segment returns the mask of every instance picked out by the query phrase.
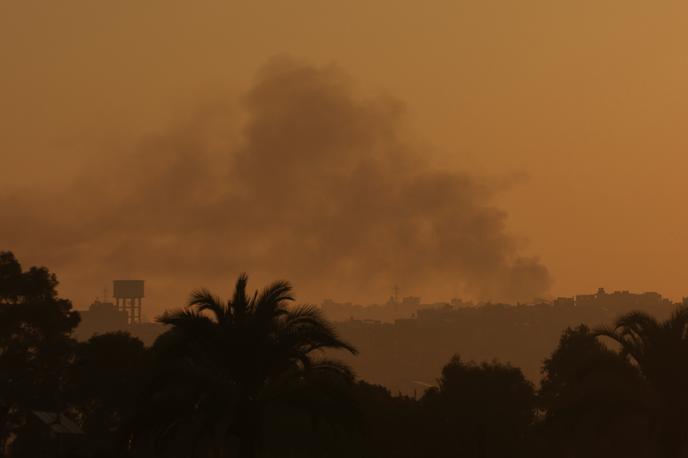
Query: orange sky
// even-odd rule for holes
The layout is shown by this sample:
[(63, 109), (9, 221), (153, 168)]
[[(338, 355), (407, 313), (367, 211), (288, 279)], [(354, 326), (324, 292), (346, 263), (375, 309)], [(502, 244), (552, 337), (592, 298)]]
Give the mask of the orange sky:
[[(675, 299), (688, 294), (684, 280), (688, 265), (688, 213), (684, 212), (688, 106), (688, 4), (679, 1), (601, 0), (552, 1), (544, 0), (430, 1), (421, 3), (408, 1), (240, 1), (122, 0), (117, 2), (21, 0), (0, 2), (0, 160), (5, 188), (66, 183), (79, 174), (86, 157), (102, 154), (98, 145), (115, 143), (124, 149), (139, 136), (164, 130), (198, 105), (242, 94), (269, 57), (286, 54), (316, 65), (337, 64), (352, 76), (363, 94), (389, 94), (403, 101), (413, 136), (434, 147), (428, 150), (434, 163), (493, 177), (523, 177), (497, 197), (499, 206), (508, 213), (508, 231), (528, 243), (525, 253), (538, 256), (554, 278), (552, 295), (570, 295), (604, 286), (608, 289), (655, 290)], [(82, 301), (100, 291), (103, 284), (79, 285), (76, 273), (65, 273), (62, 293)], [(44, 263), (37, 251), (18, 256), (26, 263)], [(60, 274), (60, 265), (50, 266)]]

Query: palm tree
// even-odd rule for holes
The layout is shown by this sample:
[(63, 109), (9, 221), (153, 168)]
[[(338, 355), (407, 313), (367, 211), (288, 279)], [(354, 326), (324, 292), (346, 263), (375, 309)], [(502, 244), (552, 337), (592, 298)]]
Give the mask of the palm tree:
[(171, 328), (154, 343), (153, 351), (163, 367), (150, 394), (166, 411), (156, 412), (157, 418), (149, 418), (148, 426), (155, 425), (160, 438), (185, 421), (187, 426), (196, 430), (193, 450), (203, 437), (211, 439), (213, 429), (223, 438), (237, 438), (239, 456), (250, 458), (256, 455), (262, 415), (270, 405), (287, 404), (307, 411), (313, 415), (320, 413), (340, 414), (345, 411), (346, 398), (341, 387), (354, 378), (348, 366), (321, 356), (323, 350), (340, 349), (356, 354), (355, 348), (339, 338), (333, 328), (313, 306), (286, 307), (293, 299), (291, 295), (292, 287), (288, 282), (279, 281), (252, 295), (246, 295), (247, 277), (244, 273), (237, 280), (232, 299), (225, 302), (205, 289), (194, 291), (186, 308), (162, 315), (158, 320)]
[(661, 322), (644, 312), (632, 312), (618, 318), (612, 328), (600, 328), (596, 330), (595, 335), (609, 337), (619, 345), (621, 354), (637, 367), (651, 394), (650, 405), (657, 438), (665, 458), (676, 458), (688, 456), (688, 443), (686, 433), (688, 426), (688, 307), (680, 307), (666, 320)]

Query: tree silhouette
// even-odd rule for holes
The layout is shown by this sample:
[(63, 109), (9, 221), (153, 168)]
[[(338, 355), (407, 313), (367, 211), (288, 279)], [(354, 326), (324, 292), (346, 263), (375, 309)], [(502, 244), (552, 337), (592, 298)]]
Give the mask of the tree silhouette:
[(343, 386), (354, 379), (347, 366), (318, 354), (325, 350), (342, 349), (355, 354), (356, 349), (339, 338), (334, 330), (315, 308), (308, 306), (286, 307), (292, 300), (290, 283), (277, 282), (250, 296), (246, 293), (247, 276), (243, 274), (237, 280), (232, 299), (225, 302), (206, 290), (194, 291), (186, 309), (164, 314), (158, 321), (171, 327), (154, 344), (153, 353), (160, 366), (148, 398), (157, 405), (152, 416), (141, 418), (135, 428), (155, 431), (158, 441), (172, 437), (171, 432), (184, 423), (188, 431), (194, 431), (190, 446), (195, 452), (201, 439), (206, 439), (205, 448), (228, 449), (236, 442), (239, 455), (246, 458), (256, 456), (263, 414), (270, 407), (286, 406), (306, 411), (315, 418), (322, 415), (335, 417), (347, 411), (347, 395)]
[(18, 434), (28, 425), (31, 409), (59, 411), (64, 408), (65, 400), (63, 390), (67, 382), (65, 369), (71, 362), (74, 344), (69, 335), (80, 319), (78, 313), (72, 311), (70, 301), (58, 297), (56, 290), (58, 283), (56, 276), (43, 267), (32, 267), (24, 271), (12, 252), (0, 252), (0, 455), (7, 454), (9, 439)]
[(652, 456), (647, 454), (646, 389), (637, 369), (630, 364), (623, 356), (609, 349), (599, 341), (587, 326), (581, 325), (575, 328), (567, 328), (562, 335), (559, 344), (550, 357), (544, 361), (542, 372), (543, 376), (538, 394), (539, 406), (543, 414), (536, 427), (536, 433), (542, 440), (543, 456), (578, 456), (599, 457), (614, 456), (637, 457)]
[(680, 307), (666, 320), (661, 322), (646, 313), (638, 312), (629, 313), (618, 318), (612, 327), (600, 328), (595, 331), (596, 335), (610, 338), (619, 345), (621, 354), (637, 367), (648, 388), (655, 437), (659, 444), (662, 456), (666, 458), (685, 457), (688, 453), (687, 433), (688, 429), (688, 346), (688, 308)]
[(535, 394), (532, 384), (526, 380), (520, 369), (494, 361), (479, 364), (463, 361), (456, 354), (443, 369), (437, 386), (427, 390), (423, 397), (422, 402), (436, 427), (438, 435), (433, 442), (442, 447), (433, 454), (437, 456), (463, 456), (481, 458), (503, 456), (528, 456), (525, 449), (526, 432), (535, 418)]
[(70, 369), (70, 383), (68, 394), (80, 422), (88, 438), (90, 450), (100, 456), (115, 456), (117, 441), (117, 434), (130, 418), (135, 408), (135, 402), (148, 375), (149, 353), (140, 340), (125, 332), (117, 332), (95, 335), (85, 342), (80, 342), (76, 347), (74, 363)]

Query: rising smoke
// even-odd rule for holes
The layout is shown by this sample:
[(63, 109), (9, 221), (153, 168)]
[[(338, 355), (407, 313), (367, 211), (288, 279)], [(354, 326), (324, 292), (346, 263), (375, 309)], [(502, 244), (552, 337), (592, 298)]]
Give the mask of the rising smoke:
[(434, 169), (424, 155), (424, 149), (406, 138), (401, 104), (387, 97), (361, 98), (345, 73), (334, 67), (319, 68), (284, 58), (273, 60), (265, 66), (239, 104), (241, 116), (233, 116), (236, 107), (214, 106), (162, 135), (148, 137), (132, 147), (133, 153), (105, 147), (104, 158), (87, 166), (82, 177), (63, 189), (42, 189), (38, 183), (27, 190), (0, 195), (3, 223), (0, 227), (0, 241), (19, 256), (51, 266), (71, 288), (92, 289), (94, 295), (111, 277), (144, 277), (162, 306), (178, 305), (192, 288), (203, 286), (220, 287), (226, 293), (234, 275), (244, 270), (253, 276), (253, 284), (285, 277), (294, 283), (300, 298), (317, 301), (325, 297), (366, 302), (385, 300), (395, 284), (405, 293), (447, 298), (455, 293), (488, 300), (525, 301), (546, 293), (551, 282), (547, 269), (535, 259), (521, 256), (519, 243), (505, 231), (505, 214), (491, 203), (495, 187), (478, 177), (457, 171)]

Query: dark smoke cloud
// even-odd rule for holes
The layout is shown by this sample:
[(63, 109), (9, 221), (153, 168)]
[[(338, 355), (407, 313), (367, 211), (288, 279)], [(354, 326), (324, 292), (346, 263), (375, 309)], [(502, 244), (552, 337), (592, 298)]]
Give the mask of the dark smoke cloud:
[(21, 192), (6, 192), (0, 196), (3, 222), (0, 226), (0, 242), (23, 258), (48, 265), (59, 274), (68, 291), (97, 293), (102, 284), (115, 277), (145, 277), (161, 307), (178, 304), (194, 286), (222, 287), (226, 292), (234, 274), (245, 270), (254, 276), (254, 284), (278, 278), (291, 279), (302, 298), (316, 301), (326, 297), (366, 302), (384, 300), (396, 284), (405, 293), (447, 298), (456, 293), (489, 300), (528, 301), (547, 292), (551, 281), (547, 269), (535, 259), (521, 256), (519, 243), (505, 231), (505, 214), (491, 203), (496, 186), (466, 173), (432, 168), (422, 149), (406, 138), (401, 104), (387, 97), (360, 98), (345, 73), (334, 67), (318, 68), (286, 59), (275, 59), (265, 67), (241, 102), (241, 122), (231, 106), (216, 104), (191, 117), (167, 133), (142, 140), (129, 153), (113, 147), (103, 153), (105, 158), (89, 165), (81, 178), (64, 189), (42, 189), (39, 182)]

